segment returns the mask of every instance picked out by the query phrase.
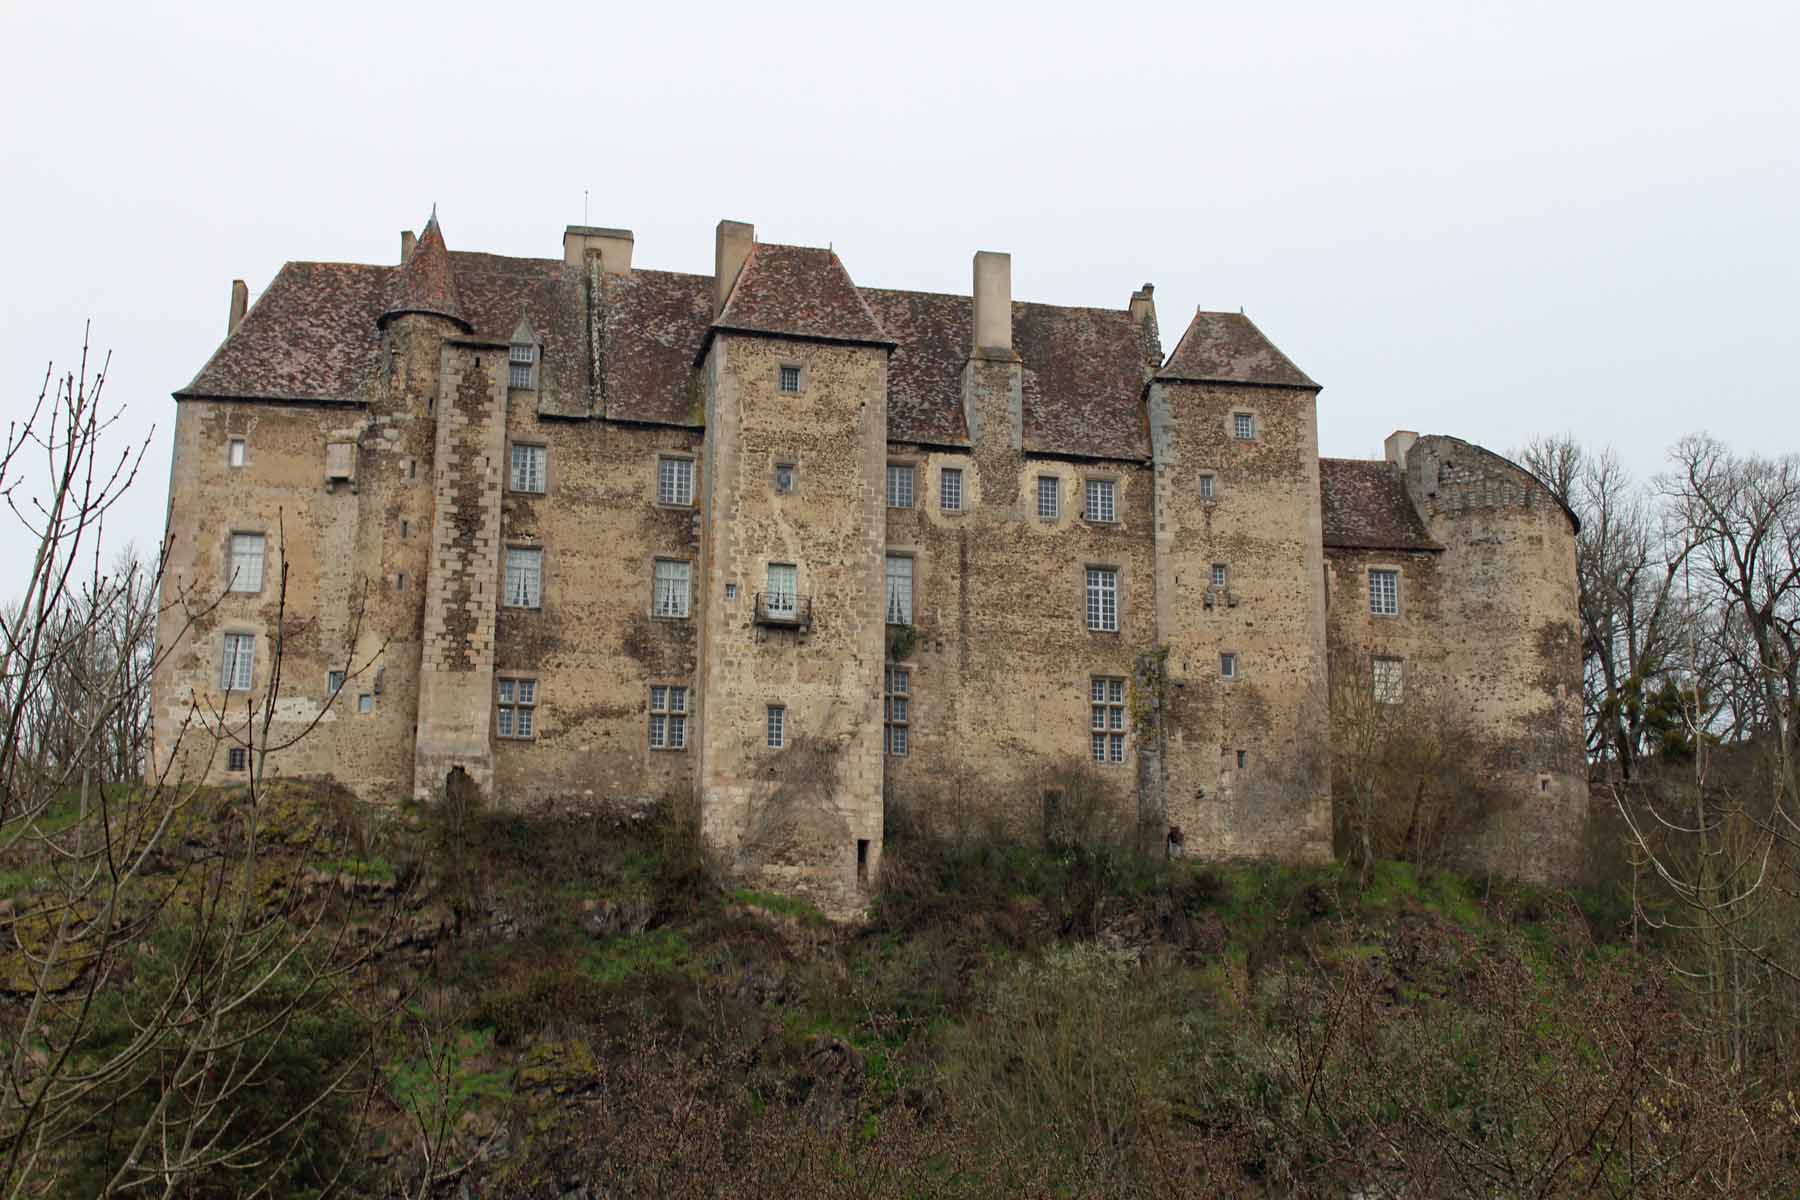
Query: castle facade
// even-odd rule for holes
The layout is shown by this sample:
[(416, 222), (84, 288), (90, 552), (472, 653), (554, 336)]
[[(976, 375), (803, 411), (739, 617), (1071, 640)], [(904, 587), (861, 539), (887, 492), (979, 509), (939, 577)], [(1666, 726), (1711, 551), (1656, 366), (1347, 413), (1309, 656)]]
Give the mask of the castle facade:
[[(1332, 663), (1359, 662), (1374, 703), (1456, 713), (1471, 736), (1464, 756), (1500, 803), (1470, 839), (1469, 854), (1508, 873), (1565, 876), (1585, 814), (1573, 517), (1525, 470), (1457, 438), (1394, 433), (1380, 462), (1319, 458), (1315, 384), (1241, 313), (1196, 312), (1165, 358), (1149, 284), (1116, 309), (1015, 302), (1006, 254), (976, 253), (969, 296), (859, 287), (832, 251), (757, 242), (750, 225), (720, 222), (712, 276), (638, 269), (629, 231), (571, 226), (556, 260), (449, 251), (435, 216), (394, 265), (289, 262), (253, 305), (234, 283), (228, 338), (177, 398), (161, 661), (153, 686), (156, 765), (225, 784), (251, 770), (336, 777), (370, 800), (433, 799), (458, 786), (510, 805), (694, 795), (711, 850), (760, 884), (810, 894), (831, 911), (854, 911), (880, 868), (885, 795), (1027, 826), (1064, 817), (1070, 778), (1144, 837), (1196, 856), (1322, 859), (1331, 853)], [(268, 738), (244, 735), (251, 703), (271, 688), (278, 649), (281, 675)], [(217, 745), (194, 728), (206, 710), (239, 731)]]

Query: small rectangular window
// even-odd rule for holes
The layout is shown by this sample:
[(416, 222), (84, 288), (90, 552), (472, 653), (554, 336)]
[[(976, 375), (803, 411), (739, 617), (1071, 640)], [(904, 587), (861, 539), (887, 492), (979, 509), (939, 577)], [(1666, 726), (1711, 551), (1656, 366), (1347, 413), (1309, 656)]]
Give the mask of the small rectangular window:
[(1233, 414), (1233, 437), (1238, 440), (1253, 440), (1255, 436), (1255, 419), (1253, 414), (1245, 412), (1238, 412)]
[(1377, 703), (1389, 705), (1402, 703), (1403, 698), (1403, 670), (1402, 659), (1378, 656), (1372, 662), (1373, 697)]
[(1054, 520), (1060, 517), (1060, 482), (1056, 476), (1038, 476), (1036, 488), (1036, 504), (1037, 516), (1044, 520)]
[(887, 506), (891, 508), (912, 508), (914, 501), (914, 469), (911, 465), (899, 464), (888, 464), (886, 474), (886, 484)]
[(1085, 492), (1084, 519), (1095, 522), (1112, 522), (1116, 520), (1116, 497), (1115, 480), (1090, 479), (1085, 482)]
[(653, 587), (653, 616), (669, 618), (687, 618), (689, 614), (691, 563), (684, 561), (657, 559), (654, 564)]
[(691, 506), (693, 502), (693, 461), (685, 458), (659, 457), (658, 463), (657, 500), (659, 504), (675, 506)]
[(903, 756), (908, 754), (910, 731), (910, 668), (889, 665), (884, 672), (884, 750), (888, 755)]
[(543, 446), (514, 444), (511, 449), (510, 489), (515, 492), (532, 493), (541, 493), (545, 492), (547, 449)]
[(1126, 716), (1125, 706), (1126, 692), (1123, 678), (1092, 677), (1090, 681), (1090, 751), (1093, 762), (1100, 765), (1121, 765), (1125, 760)]
[(1091, 631), (1115, 632), (1119, 630), (1118, 609), (1118, 570), (1111, 568), (1086, 568), (1086, 626)]
[(245, 465), (246, 457), (246, 439), (239, 437), (233, 437), (228, 440), (228, 466), (239, 469)]
[(230, 574), (229, 591), (241, 593), (255, 593), (261, 591), (263, 578), (265, 543), (264, 535), (255, 533), (233, 533), (230, 539)]
[(782, 365), (779, 369), (779, 390), (784, 393), (798, 393), (801, 389), (801, 368), (796, 365)]
[(542, 549), (533, 547), (508, 547), (506, 553), (504, 605), (510, 607), (539, 608), (541, 603)]
[(533, 679), (501, 678), (496, 679), (496, 731), (499, 738), (530, 739), (535, 735), (535, 708), (537, 681)]
[(766, 710), (766, 745), (770, 748), (780, 749), (785, 747), (785, 706), (769, 705)]
[(253, 634), (227, 633), (224, 637), (221, 670), (221, 689), (225, 691), (240, 691), (250, 689), (253, 677), (254, 649), (255, 638)]
[(910, 556), (890, 555), (885, 558), (885, 618), (887, 624), (900, 625), (911, 625), (913, 620), (914, 561)]
[(1370, 610), (1373, 615), (1398, 615), (1398, 584), (1399, 572), (1395, 570), (1372, 569), (1369, 573)]
[(1212, 563), (1210, 573), (1210, 587), (1217, 589), (1224, 589), (1228, 583), (1228, 565), (1223, 563)]
[(1239, 748), (1235, 753), (1235, 763), (1237, 768), (1241, 770), (1245, 768), (1247, 764), (1247, 751)]
[(775, 465), (773, 478), (775, 491), (779, 494), (790, 494), (794, 491), (797, 477), (797, 470), (795, 464), (786, 462), (780, 462)]
[(395, 591), (404, 591), (406, 586), (406, 572), (396, 572), (394, 579)]
[(682, 750), (686, 748), (686, 725), (688, 710), (688, 689), (684, 686), (653, 685), (650, 690), (649, 719), (649, 745), (654, 750)]
[(327, 699), (334, 698), (344, 685), (346, 678), (345, 672), (340, 670), (330, 670), (327, 675)]
[(1211, 474), (1204, 474), (1199, 477), (1199, 494), (1202, 499), (1211, 499), (1216, 497), (1216, 477)]
[(239, 773), (247, 771), (249, 762), (249, 753), (246, 747), (238, 746), (228, 747), (226, 768), (228, 772)]
[(870, 839), (856, 839), (856, 867), (858, 884), (865, 887), (868, 882), (868, 873), (870, 854)]
[(401, 518), (399, 526), (399, 535), (401, 540), (407, 540), (410, 530), (410, 522), (405, 518)]
[(940, 473), (940, 506), (943, 511), (954, 512), (963, 510), (962, 470), (957, 468), (943, 468)]
[(373, 695), (369, 693), (363, 693), (358, 695), (357, 710), (360, 715), (367, 715), (372, 713), (374, 704)]
[(509, 372), (509, 388), (531, 389), (534, 385), (534, 375), (536, 359), (536, 345), (531, 343), (516, 343), (511, 345), (508, 358)]
[(1236, 653), (1220, 653), (1220, 677), (1227, 680), (1236, 679), (1238, 666)]

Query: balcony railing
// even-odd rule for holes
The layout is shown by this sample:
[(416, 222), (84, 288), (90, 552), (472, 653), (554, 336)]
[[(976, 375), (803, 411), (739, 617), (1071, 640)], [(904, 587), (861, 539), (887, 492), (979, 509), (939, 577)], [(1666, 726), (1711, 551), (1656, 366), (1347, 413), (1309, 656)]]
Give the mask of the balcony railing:
[(781, 627), (811, 628), (811, 596), (780, 592), (757, 592), (754, 598), (755, 621), (759, 624)]

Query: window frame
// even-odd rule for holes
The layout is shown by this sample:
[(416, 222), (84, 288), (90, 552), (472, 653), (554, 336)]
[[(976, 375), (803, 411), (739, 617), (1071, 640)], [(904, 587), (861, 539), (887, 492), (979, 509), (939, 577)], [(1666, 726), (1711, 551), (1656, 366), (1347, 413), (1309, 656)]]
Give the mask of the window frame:
[(1212, 562), (1209, 569), (1209, 588), (1222, 591), (1228, 589), (1230, 584), (1230, 568), (1228, 563), (1222, 562)]
[[(678, 684), (672, 683), (650, 683), (647, 701), (647, 723), (646, 732), (647, 746), (651, 751), (672, 753), (685, 752), (689, 746), (688, 726), (692, 715), (692, 690), (686, 682)], [(659, 707), (657, 692), (663, 693)]]
[[(226, 576), (227, 592), (234, 595), (259, 595), (263, 592), (267, 578), (268, 540), (266, 532), (252, 529), (232, 529), (226, 535)], [(256, 587), (240, 586), (237, 569), (237, 543), (240, 538), (255, 538), (258, 543)]]
[[(1231, 441), (1242, 442), (1254, 442), (1260, 440), (1260, 425), (1259, 414), (1255, 409), (1235, 408), (1229, 414), (1227, 420), (1227, 431)], [(1249, 432), (1245, 435), (1239, 432), (1240, 420), (1247, 423)]]
[[(540, 701), (538, 676), (528, 672), (496, 671), (494, 679), (494, 720), (495, 738), (510, 741), (536, 741), (538, 728), (537, 711)], [(510, 685), (513, 689), (510, 699), (504, 689)], [(520, 716), (524, 717), (524, 731), (520, 732)], [(505, 714), (511, 713), (510, 722)]]
[[(254, 691), (257, 642), (257, 634), (253, 631), (238, 629), (222, 630), (219, 646), (219, 690), (224, 693)], [(242, 657), (233, 657), (233, 646), (241, 644), (245, 649)], [(231, 669), (243, 665), (243, 670)]]
[(1126, 679), (1121, 676), (1094, 674), (1088, 677), (1087, 702), (1088, 709), (1089, 761), (1101, 768), (1124, 767), (1129, 757), (1128, 687)]
[[(776, 365), (775, 376), (775, 387), (778, 395), (802, 395), (806, 389), (806, 377), (805, 364), (794, 361), (781, 361)], [(789, 371), (793, 374), (794, 386), (790, 388), (786, 385)]]
[[(536, 496), (547, 495), (549, 490), (548, 481), (548, 445), (539, 441), (509, 439), (507, 453), (507, 490), (509, 494)], [(520, 486), (518, 480), (518, 459), (521, 451), (525, 452), (528, 459), (533, 451), (537, 454), (538, 477), (539, 487), (533, 488)]]
[[(1371, 656), (1371, 696), (1376, 704), (1384, 706), (1397, 706), (1404, 703), (1404, 661), (1400, 656), (1386, 655)], [(1383, 668), (1391, 668), (1391, 678), (1383, 679)]]
[[(1036, 478), (1034, 505), (1037, 518), (1041, 521), (1053, 522), (1061, 519), (1061, 493), (1062, 481), (1061, 477), (1053, 474), (1039, 474)], [(1046, 493), (1050, 502), (1048, 512), (1045, 511)], [(1048, 493), (1045, 485), (1049, 484)]]
[[(775, 461), (771, 471), (771, 484), (775, 495), (795, 495), (798, 489), (798, 464), (796, 460), (783, 458)], [(787, 473), (788, 478), (787, 485), (783, 487), (782, 480), (783, 471)]]
[[(665, 556), (658, 556), (652, 560), (652, 593), (650, 614), (654, 619), (671, 620), (691, 620), (693, 585), (692, 560)], [(665, 566), (674, 568), (679, 566), (683, 584), (680, 590), (680, 612), (663, 611), (662, 596), (662, 571)]]
[(912, 692), (911, 685), (912, 667), (899, 663), (886, 663), (884, 667), (883, 692), (883, 747), (885, 756), (908, 757), (910, 753)]
[(248, 773), (251, 759), (248, 747), (235, 745), (227, 748), (225, 772), (232, 774)]
[[(917, 464), (910, 462), (899, 462), (891, 461), (886, 464), (884, 495), (886, 499), (886, 507), (890, 509), (909, 510), (917, 507)], [(906, 504), (895, 503), (895, 481), (899, 478), (905, 478)]]
[(1220, 650), (1219, 655), (1219, 678), (1224, 682), (1234, 682), (1242, 677), (1242, 665), (1240, 656), (1235, 650)]
[[(541, 357), (541, 344), (535, 341), (509, 343), (507, 361), (509, 390), (537, 390), (538, 380), (538, 369)], [(517, 378), (516, 370), (521, 367), (525, 368), (525, 383), (514, 382)], [(522, 350), (526, 357), (519, 357)]]
[[(1084, 476), (1083, 483), (1082, 520), (1095, 524), (1112, 525), (1118, 523), (1118, 480), (1116, 476)], [(1098, 495), (1106, 496), (1108, 515), (1098, 516), (1092, 500)]]
[(1198, 474), (1198, 488), (1199, 498), (1204, 502), (1216, 501), (1219, 497), (1219, 477), (1217, 471), (1205, 471)]
[[(501, 607), (526, 611), (541, 611), (543, 607), (543, 590), (545, 553), (542, 545), (527, 543), (508, 543), (503, 547), (502, 564), (502, 584)], [(512, 603), (512, 591), (510, 580), (514, 553), (533, 555), (536, 561), (536, 588), (532, 603)]]
[[(799, 595), (799, 571), (796, 563), (770, 561), (765, 564), (763, 596), (763, 609), (773, 617), (787, 618), (797, 616)], [(792, 584), (791, 590), (778, 593), (774, 584), (777, 569), (790, 573)], [(778, 594), (786, 596), (788, 602), (783, 606), (774, 605), (772, 598)]]
[[(888, 625), (915, 625), (918, 569), (916, 555), (888, 550), (884, 555), (883, 565), (884, 623)], [(900, 577), (891, 571), (889, 564), (906, 563), (905, 580), (905, 603), (904, 620), (894, 620), (894, 597), (892, 585)]]
[[(657, 507), (679, 509), (692, 509), (695, 505), (695, 495), (697, 488), (697, 464), (695, 456), (685, 453), (660, 452), (656, 455), (652, 478), (652, 501)], [(663, 486), (665, 465), (686, 464), (686, 500), (674, 499), (665, 499)], [(671, 494), (680, 495), (680, 488), (671, 488)], [(676, 471), (671, 474), (678, 482), (680, 473)]]
[[(1401, 615), (1401, 569), (1397, 566), (1370, 565), (1367, 570), (1366, 588), (1369, 615), (1373, 617), (1393, 618)], [(1377, 590), (1377, 577), (1391, 581), (1391, 589), (1385, 597), (1379, 596)], [(1378, 600), (1386, 600), (1389, 607), (1378, 607)]]
[(781, 750), (786, 749), (789, 741), (787, 730), (787, 705), (770, 703), (765, 706), (764, 740), (766, 749)]
[(939, 467), (939, 512), (957, 514), (966, 511), (964, 479), (964, 469), (960, 466), (946, 466)]
[[(1122, 627), (1122, 570), (1114, 564), (1086, 564), (1083, 568), (1084, 596), (1084, 625), (1090, 633), (1118, 634)], [(1110, 624), (1106, 623), (1110, 614)], [(1107, 603), (1110, 598), (1110, 611)]]
[(245, 436), (234, 435), (227, 438), (227, 468), (231, 470), (243, 469), (246, 465), (248, 456), (248, 442)]

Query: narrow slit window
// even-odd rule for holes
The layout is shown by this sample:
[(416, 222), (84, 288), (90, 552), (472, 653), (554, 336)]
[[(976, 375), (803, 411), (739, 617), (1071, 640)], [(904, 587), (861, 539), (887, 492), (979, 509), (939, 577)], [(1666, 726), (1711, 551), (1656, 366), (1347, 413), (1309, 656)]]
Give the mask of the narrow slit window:
[(910, 668), (889, 665), (884, 671), (884, 752), (894, 756), (906, 756), (909, 750), (910, 734)]

